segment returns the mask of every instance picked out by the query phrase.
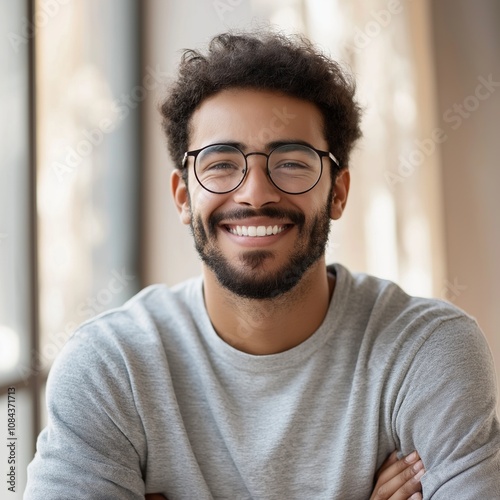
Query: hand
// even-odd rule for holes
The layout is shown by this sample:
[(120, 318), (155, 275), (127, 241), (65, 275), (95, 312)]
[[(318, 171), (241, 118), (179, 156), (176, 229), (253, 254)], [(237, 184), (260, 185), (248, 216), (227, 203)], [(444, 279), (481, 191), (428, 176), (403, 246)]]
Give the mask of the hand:
[(157, 493), (153, 493), (155, 494), (146, 494), (145, 499), (146, 500), (169, 500), (161, 494)]
[(425, 471), (423, 464), (417, 452), (415, 451), (398, 461), (396, 452), (392, 453), (381, 466), (376, 475), (376, 483), (372, 494), (369, 500), (422, 500), (420, 479)]

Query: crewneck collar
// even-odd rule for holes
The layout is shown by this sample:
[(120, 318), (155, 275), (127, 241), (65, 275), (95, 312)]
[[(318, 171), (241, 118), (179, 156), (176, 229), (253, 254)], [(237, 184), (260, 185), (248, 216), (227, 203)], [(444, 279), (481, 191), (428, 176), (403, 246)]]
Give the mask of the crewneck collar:
[(212, 352), (219, 358), (241, 370), (260, 372), (265, 371), (276, 371), (291, 367), (302, 362), (307, 358), (311, 356), (327, 342), (334, 335), (339, 324), (342, 324), (341, 316), (345, 308), (350, 275), (346, 268), (338, 264), (327, 265), (327, 270), (336, 275), (336, 282), (335, 289), (324, 319), (321, 325), (313, 334), (300, 344), (290, 349), (277, 354), (259, 355), (248, 354), (233, 347), (219, 337), (212, 325), (205, 306), (203, 295), (203, 282), (201, 278), (195, 282), (193, 310), (197, 313), (195, 317), (199, 331)]

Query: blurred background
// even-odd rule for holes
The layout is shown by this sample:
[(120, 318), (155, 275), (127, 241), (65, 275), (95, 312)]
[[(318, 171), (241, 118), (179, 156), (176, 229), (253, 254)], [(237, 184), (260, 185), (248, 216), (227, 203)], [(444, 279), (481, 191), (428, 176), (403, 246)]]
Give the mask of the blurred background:
[(7, 388), (16, 387), (17, 493), (8, 498), (21, 498), (37, 435), (45, 423), (44, 386), (52, 361), (78, 324), (106, 309), (117, 306), (149, 283), (164, 282), (171, 285), (201, 272), (188, 229), (180, 223), (170, 197), (169, 180), (172, 165), (160, 127), (158, 107), (184, 48), (202, 48), (214, 34), (233, 28), (253, 28), (271, 24), (287, 32), (302, 32), (353, 72), (358, 82), (358, 98), (364, 108), (363, 137), (351, 159), (352, 182), (349, 203), (343, 219), (333, 226), (327, 261), (339, 261), (352, 270), (371, 273), (395, 281), (412, 294), (438, 297), (456, 304), (478, 319), (500, 368), (500, 224), (497, 217), (500, 212), (500, 2), (493, 0), (191, 0), (0, 0), (0, 149), (0, 471), (7, 473)]

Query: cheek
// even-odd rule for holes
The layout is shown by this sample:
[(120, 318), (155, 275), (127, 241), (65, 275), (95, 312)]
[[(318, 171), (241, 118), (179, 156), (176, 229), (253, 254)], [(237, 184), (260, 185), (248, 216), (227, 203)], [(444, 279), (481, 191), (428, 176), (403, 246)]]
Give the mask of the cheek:
[(202, 220), (205, 220), (221, 206), (224, 201), (224, 196), (211, 193), (202, 188), (194, 178), (195, 185), (190, 189), (191, 211), (195, 217), (201, 216)]
[(316, 217), (320, 214), (324, 213), (326, 206), (328, 203), (328, 193), (325, 189), (326, 192), (316, 193), (302, 203), (300, 204), (300, 208), (306, 216), (306, 218)]
[(206, 204), (206, 191), (200, 185), (194, 175), (190, 174), (188, 181), (188, 187), (190, 204), (191, 210), (195, 213), (199, 211), (199, 207)]
[(315, 200), (315, 208), (316, 212), (324, 212), (326, 208), (329, 212), (330, 211), (332, 200), (331, 198), (332, 184), (330, 176), (328, 175), (327, 182), (321, 184), (320, 189), (320, 194)]

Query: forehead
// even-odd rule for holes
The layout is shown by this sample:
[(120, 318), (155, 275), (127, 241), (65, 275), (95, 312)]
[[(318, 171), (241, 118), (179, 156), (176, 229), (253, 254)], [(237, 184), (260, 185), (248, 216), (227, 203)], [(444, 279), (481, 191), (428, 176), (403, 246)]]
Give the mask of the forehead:
[(210, 144), (231, 141), (242, 143), (250, 149), (264, 149), (270, 142), (299, 140), (305, 141), (320, 149), (328, 146), (324, 136), (323, 118), (318, 108), (311, 102), (275, 92), (251, 89), (228, 89), (220, 92), (204, 100), (194, 112), (190, 122), (190, 132), (189, 149), (197, 149)]

